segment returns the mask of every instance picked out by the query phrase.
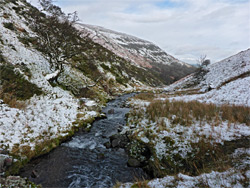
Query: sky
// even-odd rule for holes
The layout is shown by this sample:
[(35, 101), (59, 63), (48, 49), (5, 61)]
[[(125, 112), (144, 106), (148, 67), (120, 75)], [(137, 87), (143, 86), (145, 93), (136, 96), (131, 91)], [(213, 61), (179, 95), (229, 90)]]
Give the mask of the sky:
[[(67, 13), (77, 11), (81, 22), (87, 24), (96, 25), (131, 35), (153, 42), (169, 54), (185, 62), (193, 64), (197, 63), (196, 61), (201, 55), (205, 55), (210, 59), (212, 63), (224, 59), (241, 51), (250, 48), (250, 0), (58, 0), (53, 2), (62, 8), (63, 11)], [(38, 0), (26, 0), (33, 4)]]

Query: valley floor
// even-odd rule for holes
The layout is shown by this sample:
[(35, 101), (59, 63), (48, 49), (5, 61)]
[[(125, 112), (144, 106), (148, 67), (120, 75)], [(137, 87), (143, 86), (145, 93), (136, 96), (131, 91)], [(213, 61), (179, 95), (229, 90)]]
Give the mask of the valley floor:
[[(174, 187), (237, 187), (249, 187), (250, 177), (250, 108), (249, 91), (244, 91), (249, 88), (239, 85), (250, 81), (248, 77), (230, 83), (224, 86), (219, 90), (215, 90), (202, 94), (185, 95), (191, 91), (168, 92), (164, 94), (140, 94), (133, 98), (129, 103), (133, 108), (128, 117), (127, 126), (123, 129), (122, 133), (129, 134), (131, 139), (135, 140), (142, 150), (146, 147), (150, 152), (150, 158), (145, 160), (143, 152), (137, 151), (130, 149), (130, 157), (137, 159), (144, 167), (155, 179), (148, 181), (143, 181), (118, 185), (118, 187), (149, 187), (153, 188)], [(233, 95), (242, 91), (241, 95)]]

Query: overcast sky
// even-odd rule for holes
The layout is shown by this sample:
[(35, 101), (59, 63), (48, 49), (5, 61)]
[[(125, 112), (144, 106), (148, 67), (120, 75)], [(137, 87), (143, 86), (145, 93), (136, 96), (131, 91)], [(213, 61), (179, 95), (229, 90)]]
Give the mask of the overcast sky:
[[(61, 7), (65, 13), (77, 11), (80, 19), (84, 24), (98, 25), (110, 29), (133, 35), (143, 39), (149, 40), (159, 46), (168, 53), (185, 62), (191, 63), (195, 63), (199, 56), (205, 54), (214, 62), (218, 61), (250, 47), (250, 0), (58, 0), (54, 3)], [(26, 0), (29, 2), (34, 2), (38, 0)]]

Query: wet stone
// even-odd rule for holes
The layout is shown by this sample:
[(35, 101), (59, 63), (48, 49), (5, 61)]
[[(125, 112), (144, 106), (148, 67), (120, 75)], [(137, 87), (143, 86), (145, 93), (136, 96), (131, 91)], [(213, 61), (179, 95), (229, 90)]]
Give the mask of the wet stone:
[(119, 139), (114, 139), (112, 142), (112, 146), (113, 148), (118, 147), (119, 147), (120, 141)]
[(110, 138), (111, 144), (112, 142), (112, 147), (119, 147), (123, 148), (126, 147), (127, 143), (128, 145), (129, 140), (126, 135), (118, 134), (114, 134), (116, 135), (112, 135)]
[(13, 160), (10, 156), (6, 155), (0, 154), (0, 173), (4, 172), (8, 167), (12, 165)]
[(37, 171), (35, 170), (33, 170), (31, 174), (32, 179), (33, 178), (37, 178), (39, 176)]
[(109, 148), (111, 148), (111, 143), (110, 142), (106, 142), (105, 144), (104, 142), (104, 146), (108, 149)]
[(109, 111), (108, 109), (108, 114), (114, 114), (114, 109), (110, 109)]
[[(118, 134), (117, 129), (119, 125), (123, 125), (126, 123), (125, 114), (129, 112), (129, 109), (124, 109), (120, 106), (133, 94), (128, 94), (116, 98), (116, 99), (109, 102), (102, 112), (107, 114), (107, 118), (103, 119), (99, 119), (92, 123), (92, 127), (89, 132), (77, 132), (73, 138), (62, 144), (48, 154), (40, 158), (35, 159), (25, 166), (23, 171), (21, 172), (21, 176), (26, 177), (37, 184), (40, 184), (44, 187), (113, 187), (118, 182), (133, 182), (135, 177), (141, 179), (147, 176), (141, 168), (127, 167), (128, 156), (125, 150), (119, 147), (127, 145), (128, 140), (127, 136)], [(35, 178), (31, 178), (31, 174), (34, 169), (40, 175)], [(35, 172), (32, 176), (36, 176)]]

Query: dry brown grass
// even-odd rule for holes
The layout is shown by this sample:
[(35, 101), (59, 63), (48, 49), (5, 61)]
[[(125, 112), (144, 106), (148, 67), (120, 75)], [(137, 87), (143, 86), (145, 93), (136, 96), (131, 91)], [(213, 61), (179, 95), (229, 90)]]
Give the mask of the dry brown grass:
[[(130, 187), (133, 188), (151, 188), (147, 185), (148, 181), (146, 180), (139, 180), (139, 179), (135, 177), (136, 182)], [(123, 184), (119, 182), (115, 182), (117, 183), (112, 187), (115, 188), (125, 187), (125, 185), (121, 185)]]
[(138, 178), (134, 178), (136, 179), (136, 182), (130, 187), (133, 188), (150, 188), (148, 185), (148, 181), (146, 180), (139, 180)]
[(199, 94), (204, 93), (199, 90), (201, 89), (183, 89), (185, 90), (180, 90), (168, 93), (166, 93), (168, 97), (178, 96), (187, 95)]
[[(250, 126), (250, 108), (243, 106), (228, 106), (230, 105), (217, 106), (214, 104), (208, 104), (202, 103), (195, 101), (186, 102), (182, 101), (174, 101), (170, 102), (169, 100), (163, 101), (157, 101), (152, 102), (147, 108), (147, 113), (150, 120), (157, 121), (159, 117), (165, 117), (171, 119), (174, 124), (190, 125), (194, 119), (197, 121), (216, 122), (214, 125), (218, 125), (222, 121), (228, 121), (232, 123), (243, 123)], [(173, 114), (177, 117), (172, 118)]]
[(151, 101), (155, 98), (155, 94), (151, 93), (141, 93), (137, 95), (133, 98), (137, 99)]
[(25, 101), (22, 101), (18, 100), (16, 96), (12, 93), (4, 93), (1, 89), (0, 92), (0, 99), (2, 99), (5, 104), (9, 105), (9, 107), (13, 108), (24, 109), (26, 108), (26, 104)]

